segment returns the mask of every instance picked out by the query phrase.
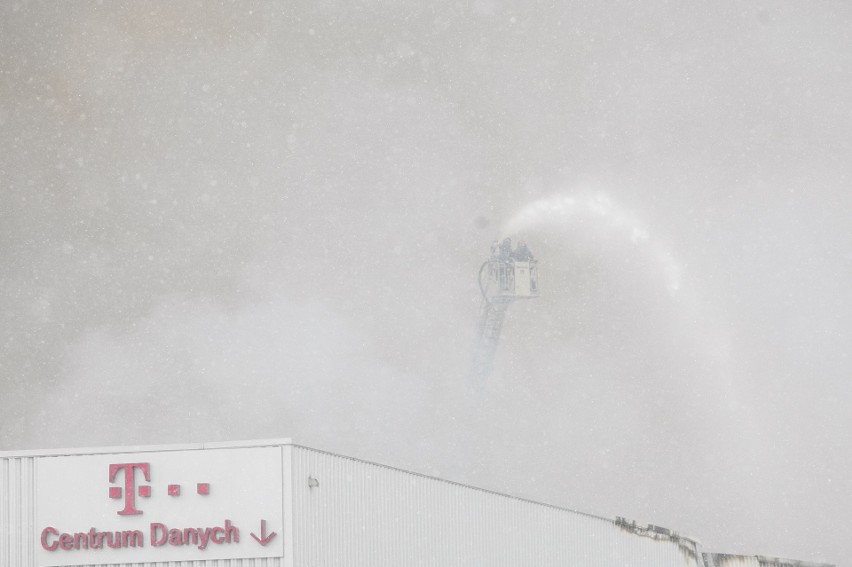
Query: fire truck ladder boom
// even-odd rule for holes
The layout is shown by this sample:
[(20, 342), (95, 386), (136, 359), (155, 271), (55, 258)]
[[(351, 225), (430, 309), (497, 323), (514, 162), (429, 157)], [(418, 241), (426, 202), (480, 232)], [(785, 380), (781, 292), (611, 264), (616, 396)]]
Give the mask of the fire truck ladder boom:
[(472, 377), (475, 382), (480, 384), (486, 380), (491, 373), (506, 312), (510, 304), (518, 299), (533, 298), (538, 297), (537, 274), (537, 262), (533, 260), (528, 262), (503, 261), (493, 258), (483, 263), (479, 273), (479, 285), (482, 297), (473, 362)]
[(477, 334), (477, 345), (474, 357), (474, 374), (480, 379), (486, 379), (491, 373), (504, 320), (505, 314), (511, 301), (502, 298), (498, 300), (490, 301), (483, 299)]

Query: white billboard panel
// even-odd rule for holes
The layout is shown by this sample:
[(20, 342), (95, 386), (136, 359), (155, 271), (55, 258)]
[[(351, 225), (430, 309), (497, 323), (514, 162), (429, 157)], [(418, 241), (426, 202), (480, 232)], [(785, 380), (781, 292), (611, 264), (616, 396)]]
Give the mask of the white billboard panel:
[(247, 558), (283, 557), (282, 451), (280, 447), (255, 447), (48, 457), (38, 458), (36, 470), (36, 557), (38, 567)]

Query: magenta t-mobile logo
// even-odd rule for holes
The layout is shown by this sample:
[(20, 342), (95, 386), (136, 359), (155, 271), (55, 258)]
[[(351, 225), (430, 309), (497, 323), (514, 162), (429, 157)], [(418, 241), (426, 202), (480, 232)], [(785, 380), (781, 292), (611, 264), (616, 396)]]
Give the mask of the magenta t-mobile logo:
[[(115, 483), (117, 474), (120, 470), (124, 472), (124, 509), (116, 513), (120, 515), (133, 515), (142, 514), (141, 510), (136, 509), (135, 505), (136, 485), (136, 480), (135, 471), (138, 469), (142, 471), (145, 480), (150, 482), (150, 470), (149, 463), (125, 463), (121, 464), (109, 464), (109, 483)], [(118, 499), (122, 498), (122, 488), (118, 486), (109, 487), (109, 496), (113, 499)], [(140, 497), (150, 497), (150, 493), (151, 489), (150, 485), (142, 485), (138, 487), (138, 493)]]
[[(136, 507), (135, 495), (146, 498), (151, 497), (151, 486), (145, 484), (137, 486), (136, 482), (137, 478), (136, 471), (140, 470), (145, 481), (150, 482), (150, 463), (122, 463), (109, 465), (109, 484), (119, 484), (117, 477), (120, 470), (124, 473), (124, 489), (120, 486), (110, 486), (109, 491), (109, 498), (118, 499), (124, 498), (124, 508), (116, 513), (120, 515), (136, 515), (144, 513)], [(195, 487), (198, 495), (206, 496), (210, 494), (210, 484), (206, 482), (198, 482)], [(168, 495), (172, 497), (180, 497), (182, 487), (178, 484), (168, 484), (166, 490)]]

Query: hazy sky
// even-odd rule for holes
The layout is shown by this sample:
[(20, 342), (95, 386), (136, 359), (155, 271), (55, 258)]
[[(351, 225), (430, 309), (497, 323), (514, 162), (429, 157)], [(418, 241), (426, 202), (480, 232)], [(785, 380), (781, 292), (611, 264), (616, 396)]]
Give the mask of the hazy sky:
[[(0, 14), (0, 449), (293, 437), (295, 442), (594, 513), (655, 523), (698, 538), (709, 551), (786, 556), (852, 566), (848, 518), (852, 508), (852, 142), (852, 5), (846, 2), (551, 2), (479, 0), (470, 3), (306, 1), (273, 3), (75, 2), (3, 2)], [(477, 387), (467, 379), (479, 307), (476, 274), (493, 238), (525, 238), (540, 260), (542, 298), (510, 307), (491, 379)]]

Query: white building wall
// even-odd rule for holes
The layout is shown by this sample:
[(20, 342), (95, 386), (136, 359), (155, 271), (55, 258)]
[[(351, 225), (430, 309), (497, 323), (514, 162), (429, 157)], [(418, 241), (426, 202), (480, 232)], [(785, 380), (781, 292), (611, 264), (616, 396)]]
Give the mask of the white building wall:
[[(830, 565), (752, 556), (699, 553), (695, 541), (657, 530), (520, 499), (384, 466), (297, 446), (287, 440), (273, 443), (248, 442), (229, 445), (233, 447), (282, 446), (283, 557), (240, 559), (176, 561), (117, 563), (110, 567), (401, 567), (409, 566), (460, 567), (575, 567), (826, 567)], [(40, 460), (54, 456), (170, 451), (213, 448), (209, 446), (171, 446), (38, 452), (0, 453), (0, 567), (36, 567), (37, 526), (37, 482)]]
[(416, 474), (301, 447), (293, 447), (293, 533), (294, 567), (321, 567), (343, 565), (378, 567), (427, 566), (436, 567), (515, 566), (604, 567), (698, 567), (703, 564), (692, 540), (653, 533), (640, 534), (611, 520), (502, 495)]

